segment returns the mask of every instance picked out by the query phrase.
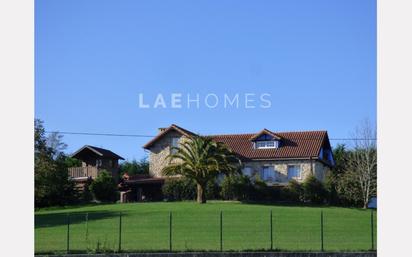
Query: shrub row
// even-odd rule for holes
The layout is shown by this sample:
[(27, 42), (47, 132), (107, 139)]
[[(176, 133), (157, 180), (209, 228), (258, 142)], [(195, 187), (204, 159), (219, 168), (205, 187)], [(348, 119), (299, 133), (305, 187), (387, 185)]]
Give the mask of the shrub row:
[[(231, 200), (261, 202), (298, 202), (319, 204), (326, 203), (328, 198), (328, 193), (323, 184), (313, 176), (308, 177), (303, 183), (299, 183), (293, 180), (289, 182), (286, 186), (269, 186), (264, 182), (258, 179), (251, 180), (248, 176), (238, 175), (236, 176), (225, 176), (221, 184), (214, 181), (209, 182), (206, 189), (206, 193), (207, 199), (214, 199)], [(174, 178), (166, 180), (162, 190), (164, 199), (168, 201), (194, 200), (196, 197), (196, 183), (192, 180), (184, 178)]]

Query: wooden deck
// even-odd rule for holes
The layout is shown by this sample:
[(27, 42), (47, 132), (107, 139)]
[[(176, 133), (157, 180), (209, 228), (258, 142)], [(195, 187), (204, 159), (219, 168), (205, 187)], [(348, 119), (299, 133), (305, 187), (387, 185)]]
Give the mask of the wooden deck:
[(68, 168), (69, 175), (71, 178), (75, 178), (88, 177), (95, 178), (98, 176), (100, 169), (97, 168), (92, 166), (89, 166), (85, 167), (74, 167)]

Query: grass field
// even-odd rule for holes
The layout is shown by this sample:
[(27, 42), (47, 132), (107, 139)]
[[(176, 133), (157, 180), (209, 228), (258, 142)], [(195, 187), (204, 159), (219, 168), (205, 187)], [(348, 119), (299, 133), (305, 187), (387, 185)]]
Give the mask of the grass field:
[[(220, 202), (216, 201), (201, 205), (191, 202), (159, 203), (141, 203), (98, 205), (79, 207), (42, 210), (35, 212), (35, 253), (57, 253), (66, 251), (67, 243), (67, 214), (70, 214), (70, 251), (77, 252), (112, 251), (118, 250), (119, 240), (119, 212), (122, 212), (121, 250), (129, 252), (138, 251), (169, 251), (169, 212), (172, 212), (172, 247), (174, 251), (193, 250), (220, 250), (220, 210), (223, 214), (223, 250), (265, 250), (270, 249), (271, 240), (270, 235), (270, 210), (273, 214), (273, 248), (280, 250), (309, 250), (316, 251), (320, 250), (321, 244), (320, 214), (322, 209), (324, 214), (324, 249), (333, 251), (356, 250), (371, 250), (371, 229), (370, 210), (332, 207), (319, 208), (248, 204), (233, 202)], [(374, 231), (376, 248), (376, 211), (374, 217)]]

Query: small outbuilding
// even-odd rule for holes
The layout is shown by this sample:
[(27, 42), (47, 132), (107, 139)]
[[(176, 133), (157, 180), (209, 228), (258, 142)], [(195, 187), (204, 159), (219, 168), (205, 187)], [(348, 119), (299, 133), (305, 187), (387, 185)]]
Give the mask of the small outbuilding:
[(123, 202), (130, 202), (153, 201), (158, 201), (162, 200), (162, 187), (164, 183), (164, 178), (152, 177), (149, 175), (142, 174), (134, 175), (129, 176), (126, 172), (122, 177), (119, 186), (121, 192), (120, 201)]
[(69, 175), (72, 179), (76, 180), (95, 179), (101, 171), (105, 170), (112, 174), (112, 175), (116, 182), (118, 180), (119, 160), (124, 160), (124, 158), (109, 150), (94, 146), (86, 145), (81, 148), (72, 154), (71, 157), (80, 160), (82, 164), (78, 167), (73, 167), (69, 168)]

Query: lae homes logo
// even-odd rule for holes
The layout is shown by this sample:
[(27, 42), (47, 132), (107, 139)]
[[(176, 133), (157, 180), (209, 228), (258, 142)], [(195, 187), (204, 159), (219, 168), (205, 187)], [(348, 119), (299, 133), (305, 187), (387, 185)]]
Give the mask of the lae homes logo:
[(143, 93), (139, 93), (138, 102), (139, 109), (165, 109), (169, 108), (174, 109), (189, 109), (196, 108), (194, 109), (204, 108), (213, 109), (217, 108), (250, 109), (260, 108), (265, 109), (271, 108), (272, 105), (271, 100), (271, 94), (267, 93), (255, 94), (257, 93), (249, 93), (221, 94), (221, 95), (213, 93), (201, 94), (192, 94), (174, 93), (166, 94), (158, 93), (156, 96), (148, 97)]

